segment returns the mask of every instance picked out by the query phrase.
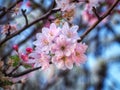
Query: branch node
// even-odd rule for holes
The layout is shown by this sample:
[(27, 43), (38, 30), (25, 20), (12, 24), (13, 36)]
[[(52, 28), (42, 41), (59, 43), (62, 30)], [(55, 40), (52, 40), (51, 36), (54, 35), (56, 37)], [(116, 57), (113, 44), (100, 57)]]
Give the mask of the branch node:
[(94, 7), (92, 7), (92, 10), (99, 21), (100, 20), (102, 19), (97, 12), (96, 8)]

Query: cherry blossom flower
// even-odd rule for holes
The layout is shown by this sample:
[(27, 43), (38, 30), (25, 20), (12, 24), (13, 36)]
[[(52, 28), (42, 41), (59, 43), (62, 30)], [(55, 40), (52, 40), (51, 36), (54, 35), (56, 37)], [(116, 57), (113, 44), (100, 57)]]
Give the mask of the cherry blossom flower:
[(52, 62), (57, 66), (57, 68), (65, 70), (66, 69), (72, 69), (73, 67), (73, 61), (71, 57), (72, 56), (64, 56), (66, 55), (58, 56), (57, 54), (52, 58)]
[(32, 43), (36, 46), (36, 50), (39, 48), (40, 51), (45, 51), (50, 50), (50, 47), (51, 41), (47, 35), (42, 33), (38, 33), (36, 36), (37, 40), (33, 42), (35, 43)]
[[(106, 0), (87, 0), (87, 5), (86, 3), (85, 10), (89, 11), (89, 13), (92, 13), (92, 8), (95, 7), (95, 8), (98, 7), (100, 2), (104, 2)], [(85, 0), (85, 1), (86, 1), (86, 0)]]
[(47, 69), (49, 67), (50, 57), (50, 56), (44, 53), (40, 53), (42, 54), (36, 52), (32, 52), (34, 53), (29, 54), (29, 58), (30, 58), (26, 63), (33, 65), (35, 67), (40, 67), (41, 65), (42, 70), (45, 69)]
[(77, 43), (76, 46), (75, 50), (72, 56), (73, 59), (76, 65), (79, 66), (79, 64), (80, 64), (86, 61), (86, 57), (85, 54), (84, 54), (87, 48), (87, 46), (86, 45), (81, 43)]
[(43, 35), (44, 34), (48, 34), (47, 35), (51, 41), (54, 40), (55, 37), (58, 36), (59, 32), (60, 32), (60, 28), (57, 28), (56, 24), (54, 23), (50, 24), (50, 27), (48, 28), (44, 27), (42, 30)]
[[(85, 52), (87, 48), (87, 46), (85, 44), (79, 43), (77, 41), (79, 38), (77, 31), (78, 30), (78, 26), (76, 25), (74, 25), (70, 27), (68, 23), (66, 21), (61, 27), (57, 27), (55, 23), (50, 24), (49, 29), (48, 27), (44, 27), (42, 28), (42, 32), (37, 34), (36, 36), (37, 40), (34, 43), (35, 47), (36, 46), (34, 51), (29, 53), (28, 54), (28, 60), (24, 62), (33, 65), (33, 67), (37, 67), (41, 66), (43, 70), (44, 69), (48, 68), (50, 64), (49, 64), (52, 60), (52, 63), (56, 65), (59, 68), (64, 70), (67, 69), (72, 69), (74, 62), (77, 66), (78, 65), (86, 60)], [(29, 50), (30, 49), (26, 50), (28, 52)], [(30, 50), (31, 52), (31, 49)]]
[(79, 27), (76, 25), (74, 25), (71, 27), (70, 28), (67, 22), (65, 22), (62, 28), (62, 31), (61, 31), (63, 35), (70, 39), (72, 39), (73, 42), (77, 41), (79, 38), (77, 31)]
[(11, 25), (9, 24), (7, 24), (3, 26), (2, 29), (1, 33), (4, 34), (8, 34), (10, 31), (10, 33), (14, 33), (17, 29), (15, 24)]
[(82, 17), (84, 18), (82, 18), (84, 22), (85, 23), (86, 23), (90, 26), (94, 24), (97, 20), (97, 18), (92, 14), (91, 14), (86, 10), (82, 12)]
[(61, 11), (70, 11), (70, 10), (75, 8), (75, 4), (74, 3), (70, 3), (70, 1), (68, 0), (55, 0), (57, 5), (58, 6), (54, 9), (61, 9)]
[(52, 53), (54, 53), (58, 55), (59, 56), (65, 55), (66, 56), (70, 56), (73, 51), (74, 51), (75, 45), (68, 39), (64, 36), (63, 35), (59, 35), (61, 36), (57, 37), (55, 42), (52, 46)]

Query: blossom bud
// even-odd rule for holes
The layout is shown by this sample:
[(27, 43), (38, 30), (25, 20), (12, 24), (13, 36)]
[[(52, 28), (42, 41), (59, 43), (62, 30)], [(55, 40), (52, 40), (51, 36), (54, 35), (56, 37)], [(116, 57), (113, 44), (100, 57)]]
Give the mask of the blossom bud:
[(17, 51), (18, 51), (18, 45), (14, 44), (16, 45), (13, 45), (13, 49)]
[(26, 54), (22, 53), (21, 56), (21, 57), (23, 61), (27, 61), (28, 60), (28, 56)]
[(30, 53), (34, 50), (33, 49), (29, 47), (25, 49), (27, 50), (26, 51), (29, 53)]

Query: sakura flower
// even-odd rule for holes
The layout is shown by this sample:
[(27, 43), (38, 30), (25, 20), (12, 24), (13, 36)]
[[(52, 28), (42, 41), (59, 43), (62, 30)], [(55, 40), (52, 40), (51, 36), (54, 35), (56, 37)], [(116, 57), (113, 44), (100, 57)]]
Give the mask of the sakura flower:
[(91, 14), (86, 10), (82, 12), (82, 17), (84, 18), (82, 18), (84, 22), (88, 24), (90, 26), (94, 24), (97, 20), (97, 18), (92, 14)]
[(71, 5), (69, 0), (55, 0), (57, 5), (58, 6), (54, 9), (61, 9), (61, 11), (68, 11), (75, 8), (75, 4), (73, 2)]
[(50, 63), (49, 59), (50, 61), (50, 56), (44, 53), (40, 53), (42, 54), (34, 52), (30, 54), (29, 55), (30, 60), (29, 58), (28, 62), (25, 63), (32, 64), (33, 64), (34, 67), (40, 67), (41, 65), (42, 69), (47, 69), (49, 66), (49, 61)]
[(16, 4), (15, 8), (13, 8), (14, 13), (17, 15), (21, 6), (22, 6), (22, 2), (17, 4)]
[(63, 35), (70, 39), (74, 42), (78, 40), (76, 39), (79, 39), (78, 32), (77, 34), (78, 26), (76, 25), (74, 25), (71, 27), (70, 28), (67, 22), (65, 22), (62, 28), (62, 31), (61, 31)]
[[(46, 51), (50, 49), (51, 40), (49, 38), (46, 34), (38, 33), (36, 36), (37, 40), (33, 43), (36, 47), (37, 48), (41, 48), (38, 50), (43, 51)], [(36, 48), (36, 50), (37, 50), (37, 49)], [(40, 50), (40, 49), (41, 49), (42, 50)]]
[[(84, 9), (90, 12), (91, 14), (92, 12), (92, 8), (94, 7), (98, 7), (100, 2), (104, 2), (106, 0), (87, 0), (86, 8)], [(86, 1), (86, 0), (85, 0), (85, 1)]]
[(2, 29), (1, 33), (3, 34), (7, 34), (10, 33), (8, 32), (13, 33), (17, 30), (16, 25), (12, 24), (14, 25), (7, 24), (3, 26)]
[(72, 69), (73, 67), (73, 61), (71, 57), (72, 56), (64, 56), (66, 55), (58, 56), (57, 54), (53, 57), (52, 62), (58, 67), (56, 68), (63, 69), (64, 70), (68, 68), (68, 69)]
[(52, 40), (59, 34), (60, 30), (60, 28), (57, 28), (57, 27), (55, 23), (50, 24), (50, 27), (48, 28), (44, 27), (42, 30), (43, 35), (44, 34), (48, 34), (46, 35), (48, 36), (50, 40)]
[(71, 54), (74, 50), (75, 45), (68, 39), (63, 35), (59, 35), (61, 36), (57, 37), (55, 42), (52, 46), (52, 52), (60, 56), (65, 55), (66, 56), (70, 56)]
[(81, 43), (77, 43), (76, 46), (75, 50), (72, 56), (73, 59), (76, 65), (79, 66), (79, 64), (85, 62), (86, 58), (85, 54), (84, 54), (87, 48), (87, 46), (86, 45)]

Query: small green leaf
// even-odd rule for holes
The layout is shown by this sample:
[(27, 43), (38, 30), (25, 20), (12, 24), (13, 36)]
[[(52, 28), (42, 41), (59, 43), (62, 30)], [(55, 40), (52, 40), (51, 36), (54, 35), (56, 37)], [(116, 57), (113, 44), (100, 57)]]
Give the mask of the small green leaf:
[(26, 68), (32, 68), (32, 66), (28, 64), (27, 64), (22, 65)]
[(58, 12), (54, 15), (58, 18), (62, 17), (61, 16), (61, 13), (59, 12)]
[(16, 67), (19, 63), (20, 59), (18, 55), (13, 55), (15, 56), (10, 56), (11, 60), (13, 60), (13, 66)]

